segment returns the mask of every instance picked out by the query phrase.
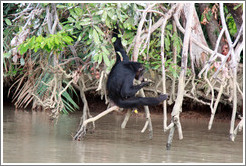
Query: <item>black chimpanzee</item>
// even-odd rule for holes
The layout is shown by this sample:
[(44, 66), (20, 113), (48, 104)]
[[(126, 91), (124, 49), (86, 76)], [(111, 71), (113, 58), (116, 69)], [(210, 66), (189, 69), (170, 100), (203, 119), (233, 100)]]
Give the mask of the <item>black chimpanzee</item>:
[(113, 37), (116, 37), (116, 41), (114, 42), (114, 46), (116, 53), (116, 62), (112, 68), (110, 73), (109, 74), (107, 82), (107, 87), (109, 98), (118, 106), (122, 108), (135, 108), (139, 106), (150, 105), (156, 105), (165, 100), (169, 97), (165, 94), (162, 94), (157, 97), (135, 97), (136, 92), (145, 86), (149, 85), (149, 82), (142, 81), (141, 84), (137, 85), (133, 85), (133, 82), (134, 78), (138, 80), (142, 79), (144, 68), (143, 64), (141, 63), (129, 61), (129, 57), (127, 55), (125, 50), (122, 45), (121, 40), (118, 36), (119, 32), (118, 27), (116, 27), (118, 28), (113, 30)]

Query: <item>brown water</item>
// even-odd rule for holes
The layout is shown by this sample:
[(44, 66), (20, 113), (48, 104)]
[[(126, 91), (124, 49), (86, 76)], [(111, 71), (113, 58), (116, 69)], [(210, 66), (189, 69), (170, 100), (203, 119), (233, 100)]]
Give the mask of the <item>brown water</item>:
[(124, 116), (113, 113), (106, 116), (96, 121), (96, 128), (93, 134), (88, 133), (83, 141), (73, 141), (71, 136), (76, 130), (82, 112), (66, 115), (61, 115), (56, 125), (49, 121), (49, 117), (46, 112), (15, 111), (13, 107), (6, 106), (3, 111), (3, 162), (6, 163), (243, 163), (243, 134), (241, 131), (234, 142), (229, 141), (228, 133), (229, 129), (229, 123), (223, 122), (215, 122), (211, 131), (207, 131), (207, 121), (195, 120), (186, 120), (182, 119), (182, 124), (184, 139), (178, 140), (176, 131), (175, 133), (172, 147), (170, 151), (166, 150), (165, 145), (167, 141), (168, 133), (164, 133), (162, 129), (162, 116), (153, 116), (152, 119), (154, 133), (152, 141), (148, 139), (148, 133), (142, 133), (140, 132), (144, 125), (145, 121), (145, 117), (131, 116), (125, 129), (120, 128)]

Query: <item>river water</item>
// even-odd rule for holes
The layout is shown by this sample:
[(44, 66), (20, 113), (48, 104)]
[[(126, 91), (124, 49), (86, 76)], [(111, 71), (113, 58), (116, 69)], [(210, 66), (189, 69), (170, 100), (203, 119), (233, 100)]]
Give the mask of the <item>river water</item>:
[(69, 115), (61, 115), (56, 124), (51, 122), (47, 112), (39, 112), (27, 110), (16, 110), (10, 106), (4, 106), (3, 113), (3, 162), (6, 163), (243, 163), (243, 132), (239, 133), (234, 142), (229, 141), (229, 122), (214, 122), (211, 132), (207, 130), (207, 121), (186, 119), (181, 119), (184, 139), (179, 141), (176, 131), (171, 150), (167, 151), (165, 146), (169, 132), (163, 133), (163, 127), (162, 116), (152, 116), (152, 121), (154, 133), (152, 141), (148, 139), (148, 132), (142, 133), (140, 132), (143, 127), (145, 122), (145, 117), (138, 115), (132, 115), (127, 124), (125, 129), (121, 129), (121, 124), (125, 116), (115, 113), (109, 114), (95, 122), (96, 128), (94, 134), (88, 133), (82, 141), (72, 141), (72, 135), (76, 132), (81, 114), (81, 112), (77, 112)]

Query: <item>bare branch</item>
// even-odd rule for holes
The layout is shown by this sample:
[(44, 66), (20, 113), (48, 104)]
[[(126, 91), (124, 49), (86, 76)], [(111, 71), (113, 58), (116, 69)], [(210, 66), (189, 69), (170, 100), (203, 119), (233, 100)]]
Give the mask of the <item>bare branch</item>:
[(131, 115), (132, 111), (129, 109), (128, 109), (124, 119), (121, 125), (121, 128), (125, 128), (126, 125)]
[(192, 96), (188, 94), (184, 94), (184, 96), (192, 99), (204, 105), (210, 105), (210, 103), (208, 103), (198, 99), (198, 98)]
[[(214, 51), (209, 48), (198, 41), (191, 35), (191, 41), (197, 45), (198, 46), (202, 48), (202, 49), (210, 54), (214, 54)], [(181, 25), (179, 21), (179, 17), (177, 11), (175, 15), (174, 13), (174, 19), (179, 30), (183, 33), (185, 33), (185, 30)], [(225, 57), (225, 56), (219, 53), (216, 53), (216, 55), (222, 59), (226, 58)]]
[[(164, 16), (166, 15), (161, 12), (154, 10), (149, 10), (146, 12), (152, 13), (156, 13), (162, 16)], [(145, 10), (139, 10), (137, 11), (144, 12), (145, 12)]]
[[(211, 115), (208, 127), (208, 130), (210, 130), (212, 126), (214, 118), (217, 108), (219, 102), (222, 94), (223, 92), (224, 87), (227, 86), (225, 84), (221, 84), (220, 87), (219, 93), (218, 93), (216, 101), (212, 110), (211, 111)], [(225, 81), (225, 77), (224, 76), (223, 81)]]
[(243, 25), (241, 25), (239, 32), (236, 39), (233, 44), (232, 47), (235, 47), (239, 40), (243, 32)]
[(225, 32), (229, 47), (231, 51), (231, 66), (233, 73), (233, 110), (231, 118), (230, 136), (230, 137), (233, 142), (235, 138), (234, 129), (235, 122), (237, 107), (237, 65), (238, 67), (237, 57), (235, 57), (240, 55), (235, 55), (234, 49), (232, 43), (232, 41), (230, 37), (229, 31), (228, 31), (224, 15), (224, 12), (223, 3), (220, 3), (220, 12), (221, 20), (223, 28), (225, 28)]
[(137, 32), (136, 36), (136, 40), (135, 40), (136, 42), (134, 46), (133, 54), (132, 55), (133, 61), (137, 61), (138, 57), (138, 55), (140, 44), (141, 43), (140, 40), (140, 36), (142, 32), (142, 28), (145, 21), (148, 10), (150, 10), (155, 4), (155, 3), (151, 5), (148, 5), (144, 12), (142, 13), (142, 17), (140, 18), (142, 18), (139, 23)]
[(84, 136), (86, 133), (86, 127), (88, 123), (93, 122), (94, 122), (104, 116), (113, 111), (117, 111), (119, 108), (118, 106), (114, 106), (106, 110), (94, 117), (88, 119), (82, 122), (84, 123), (82, 125), (76, 134), (73, 138), (75, 140), (80, 140), (81, 136)]
[[(184, 4), (186, 5), (188, 14), (187, 13), (186, 19), (187, 21), (185, 33), (183, 42), (183, 46), (181, 64), (181, 70), (179, 78), (177, 98), (171, 114), (172, 118), (172, 123), (176, 124), (171, 128), (169, 135), (169, 138), (172, 138), (174, 133), (174, 127), (177, 127), (178, 132), (179, 136), (179, 139), (183, 139), (182, 129), (179, 117), (180, 112), (182, 111), (181, 106), (182, 108), (183, 99), (185, 92), (184, 90), (185, 86), (185, 81), (187, 66), (188, 51), (191, 35), (192, 19), (194, 7), (194, 3), (190, 3), (188, 4)], [(168, 139), (167, 148), (170, 148), (172, 140), (173, 139)]]

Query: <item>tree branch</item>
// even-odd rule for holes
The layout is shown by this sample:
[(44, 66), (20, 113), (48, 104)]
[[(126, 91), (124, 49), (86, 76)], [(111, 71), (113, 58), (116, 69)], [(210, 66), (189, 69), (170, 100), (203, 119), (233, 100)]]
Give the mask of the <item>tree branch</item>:
[(132, 56), (133, 61), (137, 61), (138, 57), (138, 55), (140, 44), (141, 43), (140, 36), (142, 32), (142, 28), (145, 21), (148, 10), (150, 10), (155, 4), (155, 3), (151, 5), (148, 5), (145, 10), (142, 14), (141, 18), (142, 18), (139, 23), (137, 32), (136, 37), (134, 48)]
[(113, 111), (117, 111), (119, 108), (118, 106), (114, 106), (106, 110), (94, 117), (88, 119), (84, 121), (83, 122), (82, 126), (80, 128), (77, 132), (75, 136), (74, 135), (73, 140), (80, 140), (81, 136), (84, 136), (86, 133), (86, 125), (91, 122), (94, 122), (104, 116)]

